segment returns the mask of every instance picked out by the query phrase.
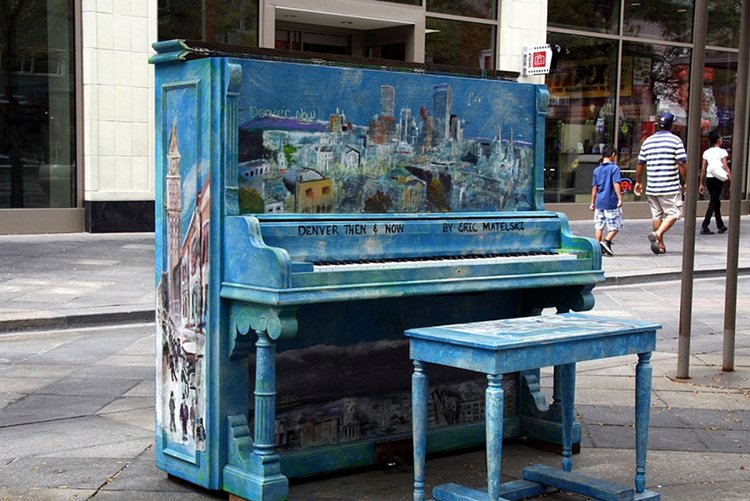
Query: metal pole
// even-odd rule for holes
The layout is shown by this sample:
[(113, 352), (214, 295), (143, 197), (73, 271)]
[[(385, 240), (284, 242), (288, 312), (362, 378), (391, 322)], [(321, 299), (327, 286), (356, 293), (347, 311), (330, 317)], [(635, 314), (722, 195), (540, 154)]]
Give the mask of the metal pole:
[(696, 226), (696, 213), (698, 190), (698, 177), (701, 157), (700, 150), (703, 86), (706, 32), (707, 0), (696, 0), (694, 13), (693, 36), (693, 48), (691, 58), (690, 82), (688, 107), (687, 188), (685, 204), (685, 221), (681, 283), (681, 300), (679, 326), (677, 379), (689, 379), (689, 364), (694, 271), (694, 257)]
[(750, 0), (743, 0), (741, 8), (740, 40), (737, 71), (734, 127), (732, 139), (732, 173), (733, 177), (731, 185), (730, 202), (729, 231), (727, 247), (727, 258), (725, 300), (723, 344), (723, 358), (722, 371), (734, 371), (734, 364), (738, 268), (741, 202), (743, 176), (746, 166), (747, 129), (746, 124), (748, 117), (748, 69), (750, 57)]

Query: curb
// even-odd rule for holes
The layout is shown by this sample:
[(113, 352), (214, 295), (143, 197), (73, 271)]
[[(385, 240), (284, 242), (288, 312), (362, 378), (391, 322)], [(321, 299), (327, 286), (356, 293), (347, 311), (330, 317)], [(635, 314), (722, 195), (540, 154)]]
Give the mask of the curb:
[[(47, 330), (60, 330), (95, 326), (155, 322), (155, 309), (143, 309), (139, 310), (114, 312), (97, 312), (86, 314), (60, 315), (38, 318), (23, 318), (4, 320), (0, 320), (0, 334), (20, 333)], [(599, 284), (596, 288), (604, 288), (618, 286), (648, 284), (656, 282), (677, 281), (681, 279), (682, 271), (671, 271), (641, 275), (619, 276), (606, 276), (604, 283)], [(726, 276), (726, 269), (715, 269), (711, 270), (694, 270), (694, 279), (705, 278), (720, 278)], [(738, 276), (750, 275), (750, 267), (738, 268)]]
[(101, 312), (86, 314), (62, 315), (39, 318), (24, 318), (5, 320), (0, 321), (0, 334), (47, 330), (58, 330), (106, 325), (138, 323), (150, 323), (155, 321), (155, 309), (115, 312)]
[[(660, 272), (643, 275), (617, 276), (611, 276), (605, 277), (605, 282), (597, 287), (608, 287), (622, 285), (629, 285), (648, 284), (656, 282), (677, 281), (681, 280), (682, 276), (682, 271), (672, 271), (670, 272)], [(726, 269), (714, 269), (712, 270), (694, 270), (693, 275), (694, 279), (707, 278), (719, 278), (726, 277)], [(738, 268), (737, 275), (739, 276), (750, 275), (750, 268)]]

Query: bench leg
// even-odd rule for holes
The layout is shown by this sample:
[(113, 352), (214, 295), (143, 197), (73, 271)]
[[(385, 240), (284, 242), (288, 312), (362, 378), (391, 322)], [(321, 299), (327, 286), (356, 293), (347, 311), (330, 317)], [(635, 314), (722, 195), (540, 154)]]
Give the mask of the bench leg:
[(488, 478), (488, 499), (495, 500), (500, 497), (501, 475), (503, 431), (504, 407), (504, 392), (502, 386), (502, 375), (487, 375), (488, 383), (485, 395), (486, 444), (486, 451)]
[(560, 401), (562, 409), (562, 469), (569, 473), (572, 469), (572, 437), (573, 425), (575, 421), (574, 405), (575, 385), (575, 375), (576, 367), (575, 363), (559, 365), (560, 397)]
[(425, 501), (425, 470), (426, 448), (428, 416), (428, 380), (423, 362), (415, 360), (413, 362), (414, 368), (414, 372), (412, 376), (412, 414), (413, 430), (414, 484), (413, 497), (414, 501)]
[(636, 367), (636, 406), (635, 410), (636, 430), (636, 462), (635, 485), (636, 492), (640, 493), (644, 492), (646, 483), (646, 460), (651, 397), (652, 368), (651, 361), (651, 352), (638, 354), (639, 361)]

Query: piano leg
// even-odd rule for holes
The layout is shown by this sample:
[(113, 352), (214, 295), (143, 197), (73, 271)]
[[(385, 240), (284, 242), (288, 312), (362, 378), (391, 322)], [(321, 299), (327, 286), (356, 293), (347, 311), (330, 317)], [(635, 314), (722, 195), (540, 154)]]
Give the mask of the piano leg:
[[(255, 308), (250, 305), (233, 305), (230, 315), (230, 332), (234, 334), (230, 344), (230, 350), (225, 373), (231, 380), (235, 377), (240, 380), (221, 381), (237, 391), (247, 391), (248, 385), (241, 384), (243, 380), (249, 383), (247, 373), (248, 337), (257, 333), (254, 404), (254, 429), (251, 437), (247, 417), (250, 408), (241, 404), (237, 406), (230, 395), (227, 402), (228, 408), (245, 406), (245, 412), (227, 415), (227, 462), (223, 469), (222, 488), (243, 499), (284, 500), (288, 498), (288, 478), (281, 473), (279, 456), (275, 450), (276, 373), (274, 340), (292, 337), (297, 333), (297, 324), (294, 311), (277, 311), (264, 308)], [(220, 392), (231, 391), (221, 387)]]
[[(553, 385), (552, 402), (548, 403), (540, 387), (540, 370), (525, 371), (519, 375), (519, 389), (520, 399), (519, 412), (522, 434), (526, 436), (528, 444), (538, 448), (562, 453), (562, 409), (560, 403), (560, 370), (555, 366), (553, 376)], [(545, 308), (555, 308), (557, 314), (567, 313), (571, 311), (585, 311), (594, 307), (593, 285), (586, 286), (533, 289), (524, 294), (522, 310), (521, 315), (526, 316), (540, 315)], [(577, 454), (580, 450), (581, 424), (575, 421), (572, 430), (572, 451)]]
[[(519, 378), (519, 409), (518, 413), (521, 427), (521, 435), (526, 437), (529, 445), (542, 449), (562, 454), (562, 409), (559, 403), (559, 397), (550, 404), (542, 391), (540, 384), (540, 371), (537, 369), (520, 373)], [(580, 422), (575, 421), (572, 427), (571, 440), (573, 453), (580, 452), (581, 430)], [(559, 373), (555, 369), (557, 390), (552, 391), (559, 396)]]

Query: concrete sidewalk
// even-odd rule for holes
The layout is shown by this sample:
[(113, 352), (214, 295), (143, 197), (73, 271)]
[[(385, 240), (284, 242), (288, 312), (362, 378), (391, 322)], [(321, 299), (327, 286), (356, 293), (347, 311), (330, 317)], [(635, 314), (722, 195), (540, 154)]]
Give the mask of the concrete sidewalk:
[[(155, 467), (153, 447), (154, 407), (153, 234), (95, 235), (0, 236), (0, 428), (0, 500), (176, 500), (221, 499), (226, 497), (169, 478)], [(724, 287), (724, 275), (727, 235), (698, 235), (696, 245), (694, 302), (689, 381), (675, 381), (680, 295), (679, 277), (682, 255), (682, 222), (667, 236), (668, 255), (651, 255), (646, 237), (651, 221), (630, 221), (615, 242), (616, 256), (603, 259), (608, 283), (595, 289), (594, 314), (662, 322), (654, 363), (647, 488), (660, 492), (664, 500), (748, 500), (750, 481), (750, 276), (739, 280), (735, 372), (721, 372)], [(574, 456), (574, 470), (631, 486), (633, 474), (633, 417), (634, 356), (578, 364), (576, 410), (583, 427), (582, 453)], [(412, 471), (406, 467), (363, 471), (293, 482), (289, 495), (292, 501), (341, 500), (411, 500)], [(430, 459), (427, 464), (428, 489), (438, 483), (457, 482), (480, 488), (486, 476), (482, 449)], [(559, 464), (560, 457), (513, 442), (504, 445), (503, 479), (517, 479), (523, 466), (532, 463)], [(740, 256), (741, 273), (750, 271), (750, 237), (743, 236)], [(576, 234), (592, 234), (590, 221), (571, 223)], [(543, 370), (543, 387), (550, 393), (551, 369)], [(566, 493), (553, 493), (547, 499), (583, 499)], [(750, 231), (750, 218), (743, 218), (743, 235)]]
[[(0, 236), (0, 332), (27, 329), (77, 327), (97, 324), (102, 322), (149, 321), (154, 318), (154, 248), (153, 233), (119, 234), (82, 234)], [(626, 228), (616, 237), (614, 248), (616, 257), (604, 257), (604, 268), (608, 285), (679, 279), (682, 266), (682, 236), (684, 223), (679, 222), (666, 237), (667, 254), (658, 256), (651, 254), (646, 236), (651, 226), (650, 220), (626, 220)], [(726, 265), (727, 234), (697, 235), (695, 257), (695, 277), (723, 276)], [(742, 218), (739, 267), (741, 273), (750, 272), (750, 215)], [(571, 229), (575, 234), (593, 236), (593, 224), (588, 221), (571, 222)]]

